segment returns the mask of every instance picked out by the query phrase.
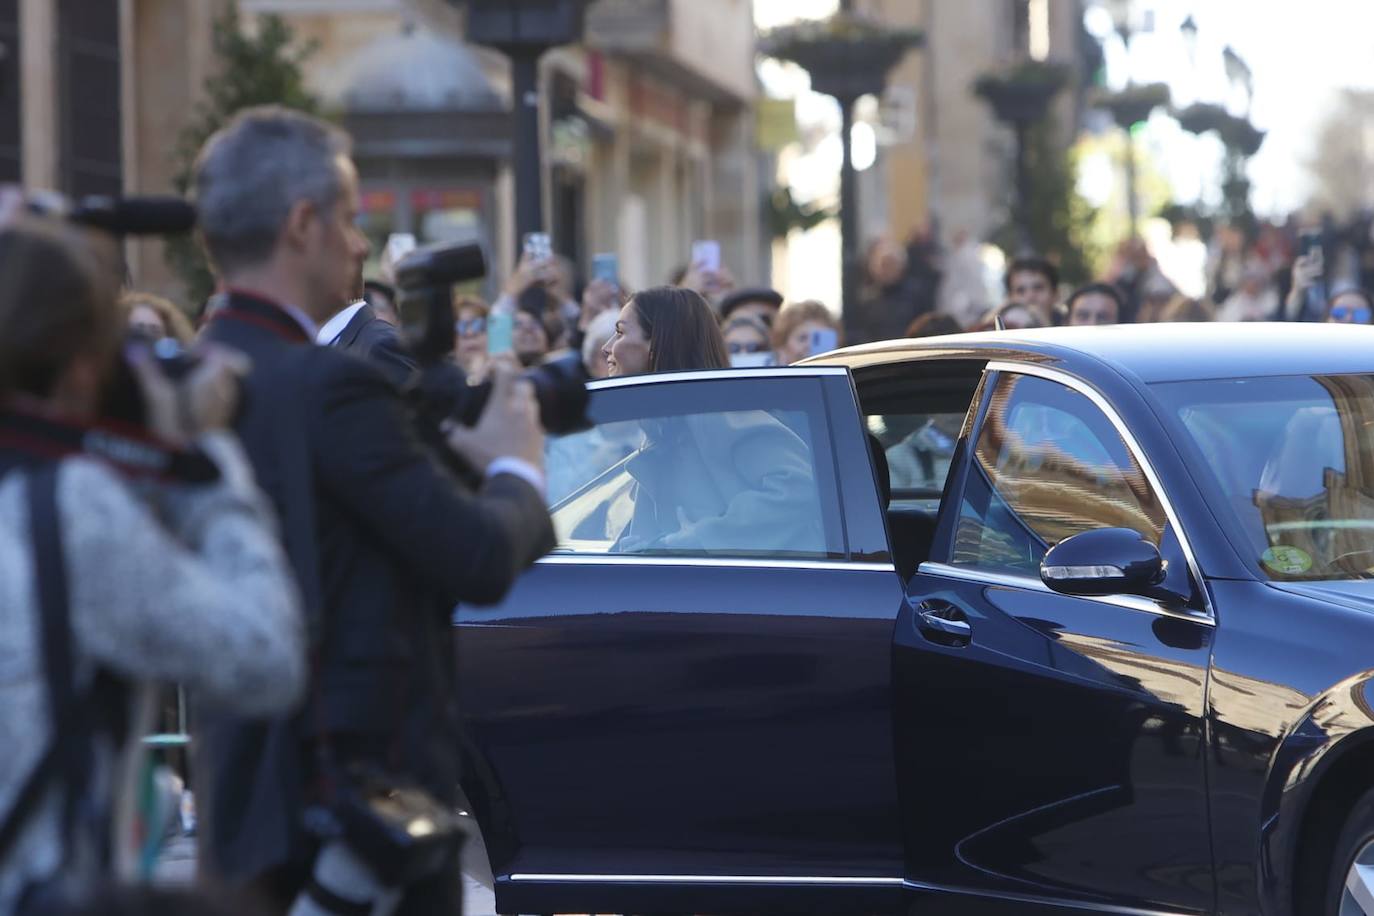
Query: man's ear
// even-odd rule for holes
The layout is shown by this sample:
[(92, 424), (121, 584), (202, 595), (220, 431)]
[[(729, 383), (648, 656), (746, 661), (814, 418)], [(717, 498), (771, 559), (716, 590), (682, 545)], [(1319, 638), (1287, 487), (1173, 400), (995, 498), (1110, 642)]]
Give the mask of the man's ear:
[(308, 247), (318, 218), (318, 210), (314, 202), (307, 199), (302, 199), (295, 202), (289, 211), (282, 230), (282, 239), (291, 249), (302, 250)]

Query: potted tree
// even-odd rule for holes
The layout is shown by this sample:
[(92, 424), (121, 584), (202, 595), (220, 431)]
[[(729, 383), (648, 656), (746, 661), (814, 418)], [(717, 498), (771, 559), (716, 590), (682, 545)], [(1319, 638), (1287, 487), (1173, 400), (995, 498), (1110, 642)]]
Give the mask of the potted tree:
[(1162, 83), (1132, 85), (1118, 91), (1098, 93), (1095, 98), (1095, 105), (1110, 112), (1116, 124), (1123, 129), (1128, 131), (1135, 125), (1147, 120), (1153, 111), (1170, 103), (1171, 96), (1168, 86)]
[(1054, 96), (1066, 86), (1070, 76), (1068, 68), (1061, 64), (1027, 60), (983, 74), (974, 82), (973, 93), (988, 103), (997, 119), (1010, 125), (1024, 125), (1036, 122), (1044, 117)]
[(759, 42), (759, 50), (766, 55), (798, 64), (811, 75), (813, 90), (844, 100), (882, 92), (889, 73), (910, 50), (920, 46), (924, 36), (920, 30), (890, 26), (868, 16), (850, 11), (843, 11), (823, 20), (813, 20), (776, 28), (763, 34)]

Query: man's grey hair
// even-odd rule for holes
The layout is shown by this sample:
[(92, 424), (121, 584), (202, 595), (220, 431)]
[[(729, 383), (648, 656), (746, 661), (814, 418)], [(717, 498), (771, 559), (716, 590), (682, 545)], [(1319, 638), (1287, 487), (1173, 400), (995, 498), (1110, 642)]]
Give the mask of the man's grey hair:
[(219, 273), (257, 265), (270, 258), (293, 205), (307, 199), (324, 211), (336, 204), (343, 190), (335, 159), (349, 154), (351, 145), (347, 133), (314, 117), (279, 105), (247, 108), (208, 140), (198, 156), (194, 172), (193, 191), (199, 214), (199, 226), (211, 260)]

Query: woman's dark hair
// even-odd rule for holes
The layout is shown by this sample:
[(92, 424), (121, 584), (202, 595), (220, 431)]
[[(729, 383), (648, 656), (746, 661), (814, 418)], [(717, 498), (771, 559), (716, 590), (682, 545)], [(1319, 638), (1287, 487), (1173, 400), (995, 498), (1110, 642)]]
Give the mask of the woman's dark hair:
[(649, 343), (649, 373), (726, 368), (730, 365), (727, 349), (716, 316), (704, 298), (694, 290), (678, 287), (656, 287), (637, 293), (631, 300)]
[(113, 249), (102, 251), (103, 239), (69, 227), (30, 218), (0, 228), (0, 397), (19, 392), (41, 397), (51, 395), (53, 387), (72, 361), (83, 356), (112, 359), (123, 338), (123, 315), (117, 305), (118, 277)]
[(1069, 315), (1071, 315), (1075, 301), (1086, 295), (1094, 294), (1106, 296), (1114, 301), (1117, 309), (1118, 323), (1129, 323), (1131, 316), (1127, 316), (1127, 304), (1121, 290), (1113, 284), (1101, 282), (1093, 282), (1079, 287), (1073, 291), (1066, 301), (1066, 307)]
[(1046, 259), (1038, 257), (1018, 257), (1012, 261), (1006, 270), (1004, 277), (1004, 286), (1007, 292), (1011, 292), (1012, 279), (1016, 273), (1028, 272), (1039, 274), (1045, 278), (1052, 290), (1057, 290), (1059, 283), (1059, 270), (1053, 263)]

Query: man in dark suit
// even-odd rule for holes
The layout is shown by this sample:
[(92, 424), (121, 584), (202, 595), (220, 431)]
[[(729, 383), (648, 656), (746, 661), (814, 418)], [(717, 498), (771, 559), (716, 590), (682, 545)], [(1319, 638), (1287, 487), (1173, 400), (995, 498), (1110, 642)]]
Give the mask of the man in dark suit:
[[(375, 367), (345, 352), (316, 344), (319, 329), (349, 300), (369, 244), (355, 226), (359, 190), (345, 135), (318, 120), (279, 108), (249, 109), (208, 141), (198, 160), (194, 184), (205, 245), (228, 296), (204, 332), (209, 340), (241, 350), (254, 361), (238, 430), (263, 486), (275, 504), (312, 625), (315, 673), (306, 707), (291, 721), (245, 721), (207, 710), (197, 723), (197, 767), (202, 867), (217, 880), (254, 889), (283, 911), (305, 890), (296, 912), (342, 912), (339, 903), (383, 899), (390, 892), (334, 842), (321, 844), (302, 827), (302, 812), (311, 804), (328, 802), (342, 764), (363, 761), (418, 781), (443, 802), (453, 803), (458, 779), (458, 725), (452, 690), (451, 609), (455, 603), (487, 604), (499, 601), (520, 574), (553, 545), (552, 525), (543, 500), (543, 436), (533, 391), (509, 369), (496, 371), (490, 404), (476, 427), (452, 429), (447, 445), (484, 475), (479, 493), (466, 492), (417, 442), (395, 386)], [(405, 888), (399, 913), (460, 913), (461, 881), (456, 854), (444, 872)], [(316, 885), (331, 874), (347, 879), (319, 894)]]
[(404, 347), (396, 327), (376, 314), (372, 306), (365, 301), (358, 301), (343, 310), (324, 324), (317, 336), (318, 344), (340, 348), (371, 362), (399, 388), (405, 390), (413, 382), (418, 371), (417, 363)]

